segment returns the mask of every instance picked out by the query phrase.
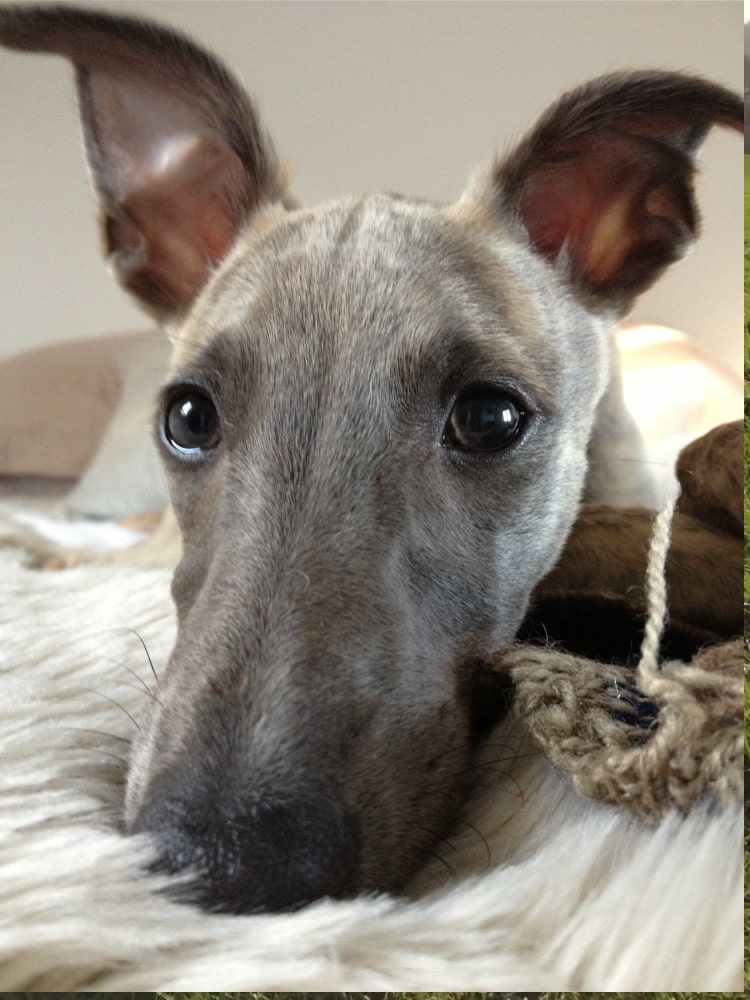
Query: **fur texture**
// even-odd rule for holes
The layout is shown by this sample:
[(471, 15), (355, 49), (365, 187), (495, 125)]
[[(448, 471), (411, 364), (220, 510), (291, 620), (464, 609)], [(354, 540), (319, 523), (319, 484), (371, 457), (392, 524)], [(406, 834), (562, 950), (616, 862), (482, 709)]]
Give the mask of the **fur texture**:
[[(168, 657), (175, 630), (167, 570), (88, 566), (57, 575), (29, 569), (17, 548), (0, 550), (0, 980), (4, 990), (312, 990), (551, 989), (589, 991), (742, 990), (742, 813), (669, 815), (658, 827), (648, 827), (615, 810), (585, 801), (552, 768), (523, 728), (509, 720), (490, 735), (475, 762), (478, 784), (453, 833), (412, 883), (409, 899), (381, 896), (318, 902), (290, 915), (220, 916), (172, 902), (156, 892), (166, 878), (142, 873), (148, 847), (121, 830), (125, 756), (137, 713), (154, 681), (139, 635), (159, 672)], [(5, 520), (5, 539), (16, 530)]]

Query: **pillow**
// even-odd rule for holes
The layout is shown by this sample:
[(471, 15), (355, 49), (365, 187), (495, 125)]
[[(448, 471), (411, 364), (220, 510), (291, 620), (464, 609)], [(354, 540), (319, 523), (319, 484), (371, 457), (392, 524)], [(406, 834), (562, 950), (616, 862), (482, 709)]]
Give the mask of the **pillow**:
[(0, 476), (25, 477), (81, 478), (67, 501), (70, 514), (110, 518), (146, 512), (166, 505), (166, 487), (151, 438), (150, 424), (156, 391), (166, 370), (171, 349), (165, 336), (155, 331), (116, 334), (37, 348), (0, 362)]
[(92, 457), (120, 396), (120, 379), (115, 356), (135, 335), (128, 334), (121, 336), (94, 338), (37, 348), (0, 362), (0, 476), (43, 476), (69, 478), (80, 475)]
[(74, 516), (116, 518), (158, 510), (167, 506), (168, 498), (166, 480), (150, 433), (156, 395), (165, 375), (172, 349), (165, 336), (151, 335), (128, 347), (116, 357), (121, 386), (120, 401), (95, 455), (67, 501), (68, 512)]

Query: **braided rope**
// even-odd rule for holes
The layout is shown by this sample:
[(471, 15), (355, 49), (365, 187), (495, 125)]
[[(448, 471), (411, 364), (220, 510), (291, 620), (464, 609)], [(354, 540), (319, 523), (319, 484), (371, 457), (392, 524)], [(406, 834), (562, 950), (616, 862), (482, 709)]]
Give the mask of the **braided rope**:
[[(660, 643), (668, 611), (665, 572), (677, 495), (665, 504), (654, 519), (644, 582), (648, 613), (635, 678), (628, 668), (585, 659), (551, 647), (541, 648), (519, 644), (499, 655), (499, 668), (510, 670), (515, 686), (514, 712), (525, 723), (554, 766), (570, 776), (579, 793), (593, 799), (627, 807), (643, 819), (654, 820), (673, 807), (685, 812), (708, 796), (720, 806), (735, 806), (743, 798), (743, 759), (741, 639), (700, 650), (692, 662), (660, 661)], [(653, 723), (641, 714), (641, 692), (659, 713)]]
[(675, 492), (666, 502), (655, 518), (649, 549), (645, 580), (645, 589), (648, 611), (648, 615), (640, 651), (638, 670), (641, 677), (652, 676), (659, 670), (659, 646), (667, 615), (667, 593), (665, 569), (667, 555), (671, 542), (671, 528), (679, 492)]

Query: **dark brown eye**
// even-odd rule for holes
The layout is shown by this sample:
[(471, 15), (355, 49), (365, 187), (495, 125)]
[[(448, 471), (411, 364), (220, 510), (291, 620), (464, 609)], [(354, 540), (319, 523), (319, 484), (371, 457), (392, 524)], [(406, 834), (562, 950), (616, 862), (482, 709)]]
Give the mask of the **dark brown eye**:
[(501, 390), (491, 387), (477, 387), (466, 391), (458, 397), (449, 416), (444, 433), (444, 441), (456, 448), (468, 452), (493, 452), (507, 447), (517, 438), (524, 426), (525, 414), (520, 405)]
[(178, 453), (192, 457), (197, 457), (202, 453), (214, 448), (221, 440), (221, 425), (215, 406), (208, 396), (196, 391), (187, 391), (174, 398), (168, 407), (165, 418), (164, 431), (167, 443)]

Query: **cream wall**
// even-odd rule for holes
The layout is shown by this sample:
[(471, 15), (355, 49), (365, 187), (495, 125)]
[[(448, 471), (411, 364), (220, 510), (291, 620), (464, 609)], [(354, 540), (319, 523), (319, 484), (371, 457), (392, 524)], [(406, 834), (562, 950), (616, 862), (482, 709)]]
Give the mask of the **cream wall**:
[[(156, 16), (181, 27), (218, 51), (251, 86), (280, 151), (292, 168), (295, 191), (306, 201), (377, 189), (396, 190), (443, 200), (458, 196), (468, 172), (519, 132), (561, 90), (597, 74), (619, 68), (662, 67), (698, 72), (741, 91), (743, 72), (740, 6), (731, 2), (634, 2), (588, 2), (402, 3), (110, 2), (97, 6)], [(142, 326), (148, 323), (109, 279), (99, 258), (93, 206), (82, 160), (70, 69), (62, 59), (2, 52), (0, 60), (0, 356), (51, 341)], [(678, 327), (702, 341), (721, 363), (739, 372), (742, 353), (742, 143), (737, 135), (713, 134), (702, 155), (699, 199), (704, 215), (704, 236), (692, 254), (643, 299), (636, 316)]]

